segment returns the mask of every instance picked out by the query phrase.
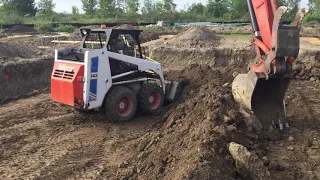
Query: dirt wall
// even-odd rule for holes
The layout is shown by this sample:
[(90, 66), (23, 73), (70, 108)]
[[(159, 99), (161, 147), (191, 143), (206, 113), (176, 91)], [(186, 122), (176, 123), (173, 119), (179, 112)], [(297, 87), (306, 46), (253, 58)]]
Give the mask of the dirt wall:
[(53, 59), (47, 59), (43, 60), (24, 60), (17, 62), (10, 61), (0, 66), (0, 79), (1, 77), (0, 86), (0, 103), (5, 102), (13, 98), (21, 96), (26, 95), (33, 92), (48, 88), (50, 85), (50, 79), (51, 73), (53, 66)]
[(309, 80), (313, 82), (319, 83), (320, 79), (320, 51), (316, 50), (301, 50), (299, 56), (293, 65), (293, 74), (296, 79), (301, 80)]
[(150, 49), (150, 57), (160, 62), (165, 67), (171, 69), (180, 69), (186, 66), (186, 65), (198, 63), (201, 64), (205, 64), (216, 67), (223, 67), (232, 65), (232, 66), (237, 68), (246, 69), (248, 64), (248, 61), (254, 59), (256, 53), (249, 48), (245, 49), (216, 48), (208, 49), (193, 48), (187, 49), (182, 49), (170, 47), (155, 47)]
[[(247, 71), (248, 63), (252, 61), (256, 56), (254, 50), (250, 48), (233, 48), (235, 49), (227, 48), (214, 48), (210, 49), (198, 48), (191, 48), (187, 49), (177, 48), (171, 47), (157, 46), (155, 47), (150, 47), (150, 57), (158, 61), (162, 64), (165, 69), (177, 70), (181, 69), (187, 65), (193, 64), (195, 63), (204, 64), (215, 67), (230, 67), (234, 71), (238, 73), (246, 73)], [(297, 59), (293, 64), (293, 78), (301, 80), (308, 80), (313, 81), (319, 83), (320, 79), (320, 51), (316, 50), (311, 50), (302, 49)]]

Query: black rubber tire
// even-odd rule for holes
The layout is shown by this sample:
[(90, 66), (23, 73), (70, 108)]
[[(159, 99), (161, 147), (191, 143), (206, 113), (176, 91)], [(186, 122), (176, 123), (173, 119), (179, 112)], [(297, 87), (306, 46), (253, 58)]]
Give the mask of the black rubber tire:
[[(164, 93), (161, 87), (156, 84), (146, 83), (148, 84), (143, 84), (138, 94), (138, 111), (142, 114), (147, 114), (154, 115), (158, 114), (161, 110), (164, 102)], [(158, 92), (160, 96), (160, 104), (156, 107), (158, 108), (151, 108), (149, 104), (149, 97), (150, 97), (152, 92)]]
[[(111, 88), (106, 97), (105, 102), (105, 114), (108, 121), (115, 122), (125, 122), (131, 120), (134, 116), (136, 112), (137, 108), (137, 100), (136, 96), (129, 88), (122, 86), (116, 86)], [(132, 103), (132, 110), (128, 110), (131, 112), (123, 116), (118, 110), (119, 106), (119, 104), (122, 98), (127, 98), (131, 99)]]

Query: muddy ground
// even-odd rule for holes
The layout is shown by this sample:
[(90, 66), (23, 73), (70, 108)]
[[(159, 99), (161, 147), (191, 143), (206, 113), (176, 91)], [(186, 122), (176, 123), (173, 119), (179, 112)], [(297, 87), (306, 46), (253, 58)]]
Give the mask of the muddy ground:
[[(287, 112), (290, 128), (270, 139), (258, 131), (240, 106), (232, 99), (231, 84), (234, 75), (246, 70), (247, 61), (253, 59), (254, 53), (246, 41), (247, 36), (221, 36), (218, 47), (194, 47), (172, 46), (166, 41), (153, 45), (149, 48), (153, 58), (161, 62), (164, 66), (166, 80), (189, 80), (184, 92), (177, 101), (165, 107), (159, 116), (137, 116), (130, 122), (117, 124), (106, 122), (103, 116), (98, 113), (85, 115), (77, 113), (73, 108), (52, 102), (48, 92), (0, 105), (0, 179), (140, 179), (320, 179), (320, 142), (319, 138), (320, 118), (319, 88), (318, 65), (320, 56), (318, 47), (303, 42), (299, 61), (295, 64), (294, 77), (286, 96)], [(43, 63), (37, 71), (48, 73), (44, 67), (51, 69), (49, 64), (42, 67)], [(188, 34), (188, 37), (198, 37)]]

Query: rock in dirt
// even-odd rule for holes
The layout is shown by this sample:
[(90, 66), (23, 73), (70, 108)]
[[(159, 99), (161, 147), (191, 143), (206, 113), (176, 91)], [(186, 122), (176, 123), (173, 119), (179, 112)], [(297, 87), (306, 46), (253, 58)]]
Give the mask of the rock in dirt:
[(292, 136), (291, 136), (287, 139), (291, 142), (293, 142), (294, 141), (294, 137)]
[(277, 171), (284, 171), (285, 169), (283, 166), (276, 161), (271, 161), (268, 168), (270, 169), (268, 170)]
[(246, 124), (249, 129), (250, 130), (254, 130), (258, 132), (260, 132), (262, 129), (262, 125), (257, 116), (252, 113), (247, 112), (242, 106), (239, 110), (239, 111), (242, 115), (244, 118), (244, 120)]
[(246, 177), (256, 179), (269, 179), (270, 175), (270, 173), (263, 163), (258, 157), (256, 154), (249, 152), (247, 148), (239, 144), (232, 142), (229, 145), (229, 151), (233, 158), (236, 162), (236, 166), (239, 172)]
[(281, 135), (280, 135), (279, 131), (271, 126), (269, 126), (268, 131), (265, 132), (265, 135), (268, 139), (276, 141), (281, 139)]
[(292, 146), (288, 146), (287, 149), (291, 151), (295, 150), (294, 149)]

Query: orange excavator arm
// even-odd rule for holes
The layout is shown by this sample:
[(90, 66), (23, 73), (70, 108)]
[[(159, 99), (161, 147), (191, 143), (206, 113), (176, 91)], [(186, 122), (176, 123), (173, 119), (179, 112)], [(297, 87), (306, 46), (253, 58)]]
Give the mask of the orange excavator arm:
[[(281, 23), (281, 19), (283, 15), (287, 10), (286, 6), (282, 6), (278, 8), (276, 0), (247, 0), (253, 28), (255, 32), (255, 37), (252, 38), (251, 41), (256, 47), (257, 57), (258, 58), (254, 65), (250, 68), (255, 72), (260, 73), (264, 73), (265, 78), (267, 79), (271, 76), (276, 75), (280, 76), (288, 73), (287, 66), (291, 66), (292, 62), (297, 58), (299, 51), (299, 47), (300, 25), (303, 18), (307, 11), (306, 9), (303, 9), (298, 12), (295, 19), (294, 26), (286, 26)], [(261, 55), (267, 55), (267, 57), (263, 59)]]
[(243, 105), (247, 109), (252, 112), (257, 116), (265, 130), (273, 123), (278, 123), (281, 129), (282, 125), (286, 118), (285, 116), (284, 97), (290, 82), (290, 78), (293, 61), (298, 57), (300, 45), (300, 28), (301, 22), (307, 11), (307, 9), (302, 9), (297, 13), (293, 26), (284, 25), (281, 21), (282, 17), (287, 10), (285, 6), (278, 7), (276, 0), (247, 0), (253, 29), (255, 34), (251, 39), (251, 42), (255, 49), (257, 56), (255, 60), (249, 66), (250, 71), (246, 74), (239, 74), (234, 80), (232, 86), (233, 95), (236, 101)]

